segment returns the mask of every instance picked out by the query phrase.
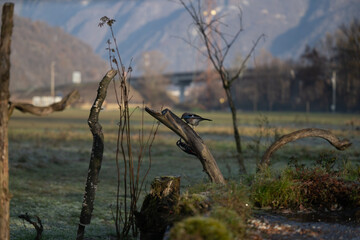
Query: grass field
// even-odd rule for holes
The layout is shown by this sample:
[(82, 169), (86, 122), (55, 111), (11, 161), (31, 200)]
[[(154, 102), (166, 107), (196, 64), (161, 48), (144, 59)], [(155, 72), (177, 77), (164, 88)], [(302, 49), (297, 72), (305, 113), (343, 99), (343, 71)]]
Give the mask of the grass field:
[[(10, 118), (9, 133), (10, 189), (13, 196), (11, 202), (11, 239), (34, 239), (35, 229), (17, 217), (21, 214), (39, 215), (44, 226), (43, 239), (75, 239), (92, 145), (92, 137), (87, 122), (89, 111), (74, 108), (45, 117), (38, 117), (17, 112)], [(316, 127), (328, 129), (341, 138), (347, 138), (354, 144), (351, 148), (343, 152), (336, 151), (323, 139), (309, 139), (291, 143), (278, 151), (272, 159), (274, 168), (283, 168), (292, 157), (309, 164), (321, 154), (330, 152), (340, 162), (347, 160), (360, 164), (360, 115), (353, 114), (297, 113), (243, 113), (239, 112), (239, 122), (246, 167), (250, 173), (254, 173), (256, 160), (275, 137), (303, 128)], [(116, 173), (115, 160), (118, 112), (105, 110), (99, 115), (105, 138), (105, 149), (92, 222), (86, 229), (86, 235), (94, 239), (109, 239), (115, 232), (111, 209), (116, 199)], [(194, 157), (184, 153), (176, 147), (177, 136), (161, 125), (152, 148), (152, 166), (146, 184), (146, 191), (152, 179), (157, 176), (170, 175), (181, 176), (181, 184), (182, 190), (201, 182), (207, 181), (207, 177), (203, 171), (200, 162)], [(214, 120), (200, 125), (196, 129), (212, 152), (224, 176), (229, 179), (238, 179), (238, 167), (234, 156), (235, 147), (233, 139), (230, 112), (199, 112), (203, 116)], [(136, 141), (141, 121), (141, 111), (137, 110), (132, 115), (134, 147), (136, 153)], [(154, 121), (149, 115), (145, 113), (144, 130), (149, 131)], [(182, 111), (174, 111), (177, 115), (181, 115)], [(144, 166), (150, 162), (145, 159)]]

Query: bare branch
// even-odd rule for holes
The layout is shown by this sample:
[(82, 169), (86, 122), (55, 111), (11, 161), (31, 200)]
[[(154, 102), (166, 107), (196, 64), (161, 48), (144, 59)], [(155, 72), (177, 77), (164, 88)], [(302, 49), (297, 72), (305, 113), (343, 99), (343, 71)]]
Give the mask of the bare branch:
[(274, 152), (284, 145), (290, 142), (295, 141), (302, 138), (313, 137), (317, 137), (322, 138), (326, 140), (333, 146), (339, 150), (344, 150), (351, 146), (353, 144), (348, 140), (347, 139), (341, 140), (339, 139), (333, 134), (329, 131), (321, 129), (313, 128), (307, 128), (309, 129), (304, 129), (287, 134), (283, 136), (271, 145), (264, 154), (261, 161), (260, 162), (260, 166), (263, 165), (269, 165), (270, 161), (270, 158)]
[[(231, 78), (229, 72), (225, 67), (225, 60), (229, 53), (231, 48), (243, 30), (242, 21), (242, 12), (240, 6), (238, 15), (239, 23), (239, 27), (234, 36), (232, 36), (224, 31), (220, 30), (220, 26), (228, 26), (220, 20), (225, 16), (214, 17), (209, 21), (205, 22), (202, 17), (200, 0), (196, 0), (198, 4), (196, 9), (193, 3), (189, 0), (189, 5), (185, 4), (185, 0), (179, 0), (191, 17), (195, 26), (196, 26), (203, 44), (205, 45), (208, 58), (219, 75), (221, 79), (232, 115), (235, 143), (236, 141), (236, 148), (238, 153), (237, 158), (240, 165), (240, 171), (244, 173), (246, 172), (245, 165), (244, 166), (241, 145), (241, 141), (237, 123), (236, 109), (231, 90), (231, 84), (240, 74), (244, 69), (247, 61), (254, 51), (260, 39), (264, 37), (262, 34), (253, 45), (253, 46), (238, 70), (235, 76)], [(199, 49), (196, 46), (195, 49)], [(213, 33), (215, 37), (212, 36)]]
[(209, 56), (205, 53), (198, 47), (188, 40), (184, 38), (178, 36), (174, 36), (174, 37), (182, 40), (186, 43), (188, 44), (195, 49), (201, 54), (205, 57), (207, 58)]
[(31, 104), (25, 103), (12, 102), (10, 103), (9, 112), (9, 116), (11, 115), (14, 109), (16, 109), (24, 113), (30, 113), (39, 116), (44, 116), (56, 111), (63, 111), (65, 108), (78, 100), (80, 96), (78, 90), (73, 90), (65, 97), (59, 102), (50, 105), (45, 107), (41, 107), (35, 106)]
[(225, 43), (226, 41), (225, 51), (223, 55), (224, 60), (225, 59), (230, 49), (234, 43), (238, 38), (240, 34), (240, 33), (244, 30), (240, 27), (238, 31), (237, 31), (235, 35), (229, 43), (228, 44), (226, 40)]
[(33, 216), (36, 218), (37, 222), (33, 221), (31, 216), (26, 213), (27, 214), (22, 214), (18, 216), (19, 218), (24, 220), (33, 225), (37, 233), (35, 240), (40, 240), (42, 237), (43, 227), (41, 219), (37, 216)]
[(242, 63), (240, 67), (233, 77), (231, 78), (229, 82), (230, 84), (237, 79), (238, 79), (239, 75), (244, 71), (245, 67), (246, 64), (248, 60), (252, 54), (255, 50), (255, 49), (260, 41), (260, 40), (265, 38), (265, 35), (263, 34), (261, 34), (257, 39), (253, 45), (251, 49), (248, 53), (246, 57)]

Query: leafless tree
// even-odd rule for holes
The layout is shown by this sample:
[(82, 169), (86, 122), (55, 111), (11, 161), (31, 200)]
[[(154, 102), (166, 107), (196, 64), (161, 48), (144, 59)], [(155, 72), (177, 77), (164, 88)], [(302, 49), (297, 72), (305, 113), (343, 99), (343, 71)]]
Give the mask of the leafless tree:
[[(222, 21), (225, 16), (214, 16), (210, 19), (204, 17), (203, 12), (202, 5), (200, 0), (192, 1), (179, 0), (180, 2), (189, 14), (192, 19), (192, 23), (197, 31), (201, 42), (206, 48), (204, 55), (208, 58), (221, 79), (223, 88), (226, 94), (228, 104), (231, 111), (233, 124), (234, 136), (236, 144), (237, 154), (237, 158), (240, 168), (240, 172), (246, 173), (246, 168), (245, 168), (241, 145), (241, 140), (238, 128), (237, 117), (237, 111), (235, 106), (234, 99), (231, 89), (234, 82), (239, 79), (239, 75), (244, 71), (247, 62), (254, 51), (260, 40), (264, 38), (263, 34), (259, 36), (252, 46), (252, 47), (239, 66), (235, 69), (230, 69), (225, 66), (225, 60), (226, 60), (231, 48), (238, 39), (243, 30), (242, 23), (242, 12), (240, 8), (238, 8), (238, 29), (232, 34), (222, 30), (228, 26)], [(199, 47), (195, 46), (188, 41), (191, 45), (202, 53)]]

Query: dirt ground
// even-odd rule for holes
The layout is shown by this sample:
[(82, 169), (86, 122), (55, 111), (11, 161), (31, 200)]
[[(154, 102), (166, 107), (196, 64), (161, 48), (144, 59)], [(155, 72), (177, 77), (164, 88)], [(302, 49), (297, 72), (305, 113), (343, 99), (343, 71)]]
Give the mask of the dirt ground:
[(255, 213), (253, 218), (250, 220), (250, 224), (253, 228), (255, 232), (254, 239), (273, 240), (297, 240), (295, 239), (304, 240), (313, 240), (317, 239), (330, 240), (360, 240), (360, 209), (352, 209), (347, 211), (328, 213), (287, 214), (264, 212)]

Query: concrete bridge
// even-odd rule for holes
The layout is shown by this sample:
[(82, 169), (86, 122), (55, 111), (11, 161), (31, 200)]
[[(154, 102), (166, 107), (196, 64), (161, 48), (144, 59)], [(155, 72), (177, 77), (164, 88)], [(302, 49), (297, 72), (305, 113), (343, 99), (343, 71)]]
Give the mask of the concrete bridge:
[[(184, 103), (185, 99), (185, 93), (186, 87), (190, 86), (191, 83), (196, 80), (197, 81), (204, 81), (205, 79), (205, 75), (203, 71), (197, 71), (195, 72), (189, 72), (173, 73), (169, 73), (162, 75), (166, 78), (170, 80), (171, 84), (171, 85), (175, 86), (179, 88), (179, 101)], [(136, 85), (137, 80), (142, 78), (142, 76), (138, 76), (140, 77), (132, 77), (132, 82)]]
[(185, 91), (186, 87), (190, 86), (191, 83), (196, 80), (197, 81), (204, 81), (205, 79), (205, 75), (203, 71), (197, 71), (195, 72), (186, 72), (178, 73), (166, 74), (163, 76), (169, 79), (170, 79), (171, 83), (176, 86), (179, 87), (179, 102), (181, 103), (185, 101)]
[[(179, 102), (184, 102), (185, 100), (185, 91), (188, 86), (194, 81), (201, 82), (206, 81), (206, 75), (204, 71), (197, 71), (193, 72), (170, 73), (162, 75), (166, 78), (170, 80), (172, 85), (178, 87), (179, 87)], [(248, 81), (252, 81), (256, 79), (262, 79), (260, 78), (268, 79), (269, 77), (284, 78), (290, 79), (289, 75), (287, 74), (280, 74), (265, 72), (256, 72), (256, 75), (254, 69), (248, 69), (239, 77), (242, 79)], [(136, 81), (143, 77), (139, 76), (141, 77), (136, 77), (132, 78), (132, 83), (133, 81), (136, 85)], [(218, 74), (214, 72), (213, 74)]]

